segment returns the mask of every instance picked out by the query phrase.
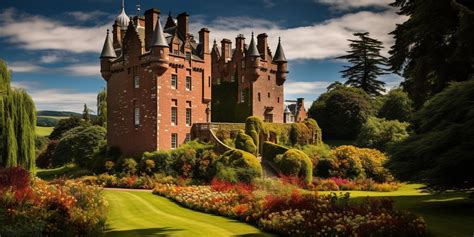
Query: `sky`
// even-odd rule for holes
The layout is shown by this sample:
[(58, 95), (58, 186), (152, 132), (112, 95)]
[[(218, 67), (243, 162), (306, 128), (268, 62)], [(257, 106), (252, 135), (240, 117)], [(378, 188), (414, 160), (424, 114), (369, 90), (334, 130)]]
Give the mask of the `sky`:
[[(269, 45), (273, 53), (276, 49), (277, 41), (281, 37), (283, 47), (289, 63), (289, 72), (285, 87), (285, 99), (289, 100), (301, 97), (305, 98), (306, 109), (334, 81), (345, 81), (341, 76), (340, 72), (347, 63), (334, 58), (345, 54), (348, 49), (348, 39), (354, 38), (353, 33), (360, 32), (370, 32), (370, 36), (384, 42), (383, 56), (388, 56), (388, 50), (394, 41), (390, 34), (398, 23), (402, 23), (406, 18), (396, 14), (398, 9), (388, 6), (392, 0), (201, 0), (181, 0), (163, 1), (141, 0), (125, 0), (125, 10), (130, 17), (137, 14), (137, 4), (141, 5), (141, 14), (149, 8), (158, 8), (166, 16), (170, 11), (173, 16), (185, 11), (190, 14), (190, 30), (196, 37), (199, 28), (206, 27), (211, 31), (210, 38), (219, 42), (224, 38), (231, 39), (235, 45), (235, 37), (239, 34), (244, 34), (249, 41), (251, 32), (268, 34)], [(107, 29), (111, 29), (114, 20), (121, 10), (121, 0), (77, 0), (73, 1), (53, 0), (0, 0), (0, 59), (5, 60), (12, 71), (12, 83), (14, 87), (26, 89), (36, 103), (37, 110), (82, 111), (84, 103), (95, 110), (96, 95), (106, 85), (100, 74), (99, 57)], [(379, 78), (385, 82), (387, 89), (397, 86), (402, 79), (395, 75), (390, 74)]]

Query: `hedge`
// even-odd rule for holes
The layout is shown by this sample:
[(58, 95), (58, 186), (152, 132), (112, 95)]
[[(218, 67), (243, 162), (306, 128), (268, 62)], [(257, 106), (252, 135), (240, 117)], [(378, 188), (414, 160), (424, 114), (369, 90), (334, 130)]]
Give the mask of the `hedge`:
[(247, 118), (245, 126), (245, 133), (252, 137), (252, 138), (257, 149), (257, 154), (259, 151), (258, 152), (259, 146), (259, 135), (263, 127), (263, 123), (261, 119), (255, 116), (251, 116)]
[(255, 154), (257, 153), (257, 147), (254, 142), (251, 136), (247, 135), (243, 130), (240, 130), (236, 137), (235, 142), (235, 148), (239, 149)]
[(263, 173), (261, 165), (257, 157), (252, 154), (242, 150), (235, 149), (226, 152), (222, 155), (219, 158), (215, 163), (216, 171), (216, 177), (220, 179), (235, 183), (238, 182), (251, 183), (255, 178), (262, 177)]
[(306, 184), (310, 184), (312, 182), (313, 174), (313, 166), (311, 161), (309, 157), (303, 152), (297, 149), (288, 149), (284, 154), (276, 156), (276, 164), (282, 173), (283, 175), (292, 176), (302, 177)]
[(267, 141), (263, 143), (262, 159), (272, 162), (276, 162), (275, 161), (276, 156), (282, 154), (286, 152), (289, 148), (270, 142)]

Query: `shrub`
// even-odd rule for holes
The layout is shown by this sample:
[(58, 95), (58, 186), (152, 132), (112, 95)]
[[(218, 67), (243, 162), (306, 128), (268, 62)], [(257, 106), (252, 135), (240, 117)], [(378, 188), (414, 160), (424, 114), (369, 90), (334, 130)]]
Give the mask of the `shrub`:
[(55, 167), (63, 165), (70, 162), (74, 162), (80, 166), (92, 168), (95, 155), (104, 143), (106, 131), (103, 127), (97, 126), (90, 126), (88, 127), (79, 127), (72, 129), (64, 134), (63, 138), (59, 142), (54, 153), (52, 163)]
[(385, 150), (392, 145), (405, 139), (408, 137), (407, 129), (409, 125), (408, 123), (402, 123), (396, 120), (389, 121), (387, 120), (374, 117), (369, 117), (362, 127), (356, 141), (356, 145), (363, 147), (375, 148), (381, 150)]
[(51, 140), (48, 144), (45, 150), (42, 151), (39, 155), (36, 160), (36, 163), (37, 167), (42, 168), (51, 168), (52, 166), (52, 162), (54, 154), (54, 152), (59, 142), (58, 140)]
[(252, 154), (242, 150), (235, 149), (226, 152), (217, 160), (215, 165), (216, 169), (216, 177), (222, 180), (233, 182), (240, 182), (251, 183), (253, 179), (257, 178), (262, 176), (263, 171), (260, 163), (258, 159)]
[(310, 159), (312, 161), (313, 167), (313, 175), (315, 176), (319, 176), (319, 173), (317, 172), (317, 168), (319, 164), (322, 159), (332, 159), (331, 149), (330, 149), (328, 145), (322, 144), (320, 145), (307, 145), (300, 148)]
[(323, 132), (324, 130), (323, 139), (333, 139), (350, 140), (355, 139), (367, 117), (374, 113), (371, 103), (371, 98), (362, 90), (354, 88), (343, 87), (339, 87), (323, 94), (314, 102), (308, 111), (308, 116), (313, 119), (315, 119)]
[(123, 171), (129, 175), (132, 175), (136, 173), (137, 171), (137, 162), (132, 158), (126, 158), (128, 159), (124, 159), (122, 164), (123, 170)]
[(256, 154), (257, 150), (257, 148), (254, 142), (252, 137), (246, 134), (245, 133), (243, 130), (240, 130), (235, 140), (235, 148), (243, 150), (249, 152), (253, 154)]
[(174, 174), (173, 168), (172, 167), (172, 163), (173, 161), (169, 152), (165, 151), (156, 151), (154, 152), (146, 152), (143, 154), (142, 161), (145, 160), (153, 160), (155, 163), (155, 167), (156, 171), (161, 172), (167, 175), (171, 175)]
[(283, 154), (276, 157), (275, 162), (282, 173), (287, 176), (294, 176), (303, 178), (306, 184), (311, 183), (313, 175), (312, 174), (313, 168), (312, 163), (308, 156), (303, 152), (299, 150), (295, 149), (290, 149)]
[(46, 149), (48, 144), (49, 144), (50, 140), (46, 137), (40, 136), (36, 136), (35, 139), (35, 152), (36, 158)]
[(12, 167), (10, 168), (4, 168), (0, 169), (0, 191), (11, 188), (15, 190), (21, 190), (27, 188), (30, 184), (30, 176), (29, 172), (22, 168), (18, 167)]
[(275, 161), (276, 156), (282, 154), (286, 152), (289, 148), (273, 143), (267, 141), (263, 143), (262, 159), (272, 162), (276, 162)]
[(259, 153), (259, 135), (263, 127), (263, 123), (261, 119), (255, 116), (251, 116), (246, 119), (245, 129), (245, 133), (251, 137), (253, 137), (252, 138), (257, 149), (257, 153)]
[(390, 120), (397, 120), (403, 122), (407, 122), (411, 120), (413, 112), (413, 103), (406, 92), (401, 89), (393, 89), (387, 94), (382, 97), (382, 103), (381, 107), (378, 112), (378, 116), (385, 119)]
[(310, 139), (311, 141), (312, 135), (311, 130), (303, 123), (293, 123), (291, 126), (290, 133), (289, 137), (292, 144), (293, 145), (300, 144), (298, 145), (303, 145), (310, 144)]

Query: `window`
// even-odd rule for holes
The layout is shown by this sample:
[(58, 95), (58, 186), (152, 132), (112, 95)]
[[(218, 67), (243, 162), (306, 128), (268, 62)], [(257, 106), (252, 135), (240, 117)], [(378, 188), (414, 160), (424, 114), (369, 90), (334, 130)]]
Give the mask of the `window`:
[(231, 82), (235, 82), (236, 78), (235, 74), (234, 76), (233, 74), (231, 77)]
[(268, 93), (268, 98), (270, 98), (270, 93)]
[(134, 124), (135, 126), (139, 126), (140, 124), (140, 108), (136, 106), (135, 108), (134, 106)]
[(186, 89), (188, 90), (192, 90), (192, 78), (191, 76), (187, 76), (186, 79)]
[(242, 75), (241, 79), (241, 83), (244, 83), (244, 76)]
[(262, 94), (258, 93), (258, 101), (261, 101), (261, 95)]
[(178, 123), (177, 112), (178, 114), (177, 107), (172, 107), (171, 110), (171, 124), (173, 125), (177, 125)]
[(211, 87), (211, 78), (209, 75), (208, 80), (208, 87)]
[(140, 78), (137, 74), (135, 77), (134, 75), (134, 88), (137, 89), (139, 88)]
[(191, 59), (191, 53), (190, 52), (186, 52), (185, 56), (187, 61), (190, 61)]
[(220, 85), (221, 83), (221, 78), (217, 78), (217, 83), (215, 84)]
[(173, 52), (176, 56), (177, 55), (179, 54), (179, 50), (175, 50), (177, 49), (173, 50)]
[(269, 82), (271, 80), (271, 76), (269, 74), (268, 79)]
[(191, 126), (192, 120), (192, 113), (191, 108), (186, 108), (186, 126)]
[(278, 97), (277, 100), (278, 103), (280, 103), (280, 97)]
[(164, 54), (164, 50), (162, 49), (160, 49), (160, 55), (163, 55)]
[(178, 85), (178, 78), (177, 74), (172, 74), (171, 79), (171, 86), (173, 89), (177, 89)]
[(172, 133), (171, 136), (171, 147), (172, 149), (176, 149), (177, 147), (178, 140), (178, 136), (177, 133)]
[(245, 68), (245, 60), (242, 60), (241, 63), (241, 67), (242, 69)]
[(265, 114), (265, 119), (264, 117), (265, 121), (266, 122), (273, 122), (273, 115), (271, 114)]
[(186, 143), (191, 141), (191, 135), (192, 134), (188, 133), (186, 135), (185, 141)]
[(242, 103), (246, 102), (245, 101), (245, 94), (243, 90), (241, 92), (240, 98), (241, 96), (240, 101)]

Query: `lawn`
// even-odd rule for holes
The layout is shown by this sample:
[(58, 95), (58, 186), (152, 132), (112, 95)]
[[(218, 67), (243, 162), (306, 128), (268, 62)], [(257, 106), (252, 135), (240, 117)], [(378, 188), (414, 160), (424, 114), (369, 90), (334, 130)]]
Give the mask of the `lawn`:
[[(468, 195), (460, 193), (448, 193), (435, 195), (423, 192), (419, 189), (422, 185), (410, 184), (403, 184), (398, 191), (390, 192), (373, 192), (351, 191), (351, 198), (356, 199), (360, 199), (367, 196), (383, 196), (392, 198), (395, 202), (395, 206), (400, 209), (407, 210), (423, 216), (428, 226), (430, 232), (433, 236), (474, 237), (474, 199), (468, 199)], [(330, 193), (328, 192), (319, 192), (322, 193)]]
[(105, 236), (216, 236), (269, 236), (252, 226), (238, 221), (217, 216), (194, 211), (182, 207), (166, 198), (154, 195), (150, 192), (142, 191), (133, 191), (105, 190), (105, 196), (109, 203), (109, 210), (107, 224), (108, 229)]
[(37, 126), (35, 130), (36, 131), (36, 135), (41, 136), (49, 136), (53, 130), (55, 128), (53, 127), (39, 127)]

